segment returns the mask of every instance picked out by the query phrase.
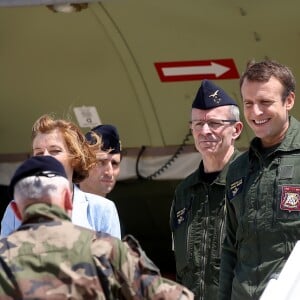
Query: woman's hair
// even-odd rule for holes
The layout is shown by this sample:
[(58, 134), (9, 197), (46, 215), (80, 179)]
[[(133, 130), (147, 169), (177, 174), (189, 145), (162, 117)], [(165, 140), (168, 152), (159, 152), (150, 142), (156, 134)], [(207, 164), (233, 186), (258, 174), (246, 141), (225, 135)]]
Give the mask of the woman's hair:
[(97, 144), (89, 145), (86, 140), (85, 137), (78, 127), (78, 126), (71, 122), (66, 120), (60, 119), (54, 119), (51, 115), (45, 114), (35, 121), (32, 128), (32, 142), (39, 133), (43, 133), (43, 134), (58, 130), (62, 133), (70, 155), (71, 157), (71, 163), (74, 170), (73, 175), (72, 181), (75, 183), (79, 183), (88, 176), (89, 171), (97, 162), (94, 149), (99, 148), (100, 137), (96, 143)]

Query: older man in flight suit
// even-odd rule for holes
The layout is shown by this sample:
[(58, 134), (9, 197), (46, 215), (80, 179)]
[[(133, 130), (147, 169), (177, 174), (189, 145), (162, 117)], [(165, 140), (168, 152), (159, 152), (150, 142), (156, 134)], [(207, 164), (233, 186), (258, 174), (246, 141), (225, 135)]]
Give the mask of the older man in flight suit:
[(171, 210), (170, 220), (174, 246), (177, 280), (194, 292), (196, 299), (217, 299), (219, 277), (221, 245), (224, 237), (225, 201), (225, 179), (229, 163), (239, 154), (234, 145), (235, 140), (240, 136), (243, 126), (239, 119), (239, 109), (236, 102), (219, 87), (209, 80), (203, 80), (192, 106), (190, 125), (194, 139), (195, 145), (202, 158), (198, 169), (181, 182), (176, 190)]

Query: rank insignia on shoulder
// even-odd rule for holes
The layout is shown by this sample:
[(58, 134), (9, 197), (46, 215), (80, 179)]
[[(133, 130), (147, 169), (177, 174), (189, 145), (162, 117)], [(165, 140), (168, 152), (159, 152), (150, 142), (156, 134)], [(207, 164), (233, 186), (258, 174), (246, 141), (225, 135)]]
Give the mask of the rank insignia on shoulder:
[(288, 212), (295, 211), (300, 211), (300, 187), (296, 186), (282, 186), (282, 192), (280, 204), (280, 209), (283, 210), (290, 211)]
[(229, 191), (227, 193), (228, 200), (230, 200), (234, 198), (236, 196), (242, 191), (244, 180), (244, 178), (241, 178), (237, 180), (230, 184), (229, 189)]

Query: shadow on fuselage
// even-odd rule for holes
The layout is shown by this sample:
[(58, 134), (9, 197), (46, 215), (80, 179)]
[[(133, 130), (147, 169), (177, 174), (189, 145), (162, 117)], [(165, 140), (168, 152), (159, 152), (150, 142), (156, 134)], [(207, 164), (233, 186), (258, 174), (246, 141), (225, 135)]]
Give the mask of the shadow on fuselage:
[(169, 218), (171, 205), (175, 189), (179, 181), (175, 180), (146, 180), (141, 179), (135, 180), (119, 181), (112, 192), (107, 197), (114, 201), (118, 210), (120, 218), (122, 230), (122, 234), (131, 234), (138, 239), (143, 249), (146, 253), (160, 269), (163, 275), (173, 279), (175, 278), (175, 266), (174, 255), (172, 249), (171, 233), (169, 225)]

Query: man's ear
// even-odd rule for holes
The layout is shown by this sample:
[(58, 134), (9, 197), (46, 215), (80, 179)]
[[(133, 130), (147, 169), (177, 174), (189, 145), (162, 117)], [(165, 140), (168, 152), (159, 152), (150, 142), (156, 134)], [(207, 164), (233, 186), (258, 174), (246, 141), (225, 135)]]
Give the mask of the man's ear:
[(13, 200), (12, 200), (9, 205), (11, 205), (11, 207), (14, 213), (18, 219), (22, 221), (22, 217), (21, 210), (19, 208), (17, 203)]
[(70, 190), (69, 189), (65, 189), (64, 194), (64, 207), (67, 212), (72, 211), (73, 207), (72, 198), (72, 194)]
[(239, 121), (235, 123), (234, 126), (234, 130), (235, 130), (233, 134), (233, 138), (234, 140), (238, 139), (238, 138), (240, 135), (242, 131), (243, 127), (243, 123)]
[(296, 97), (294, 92), (290, 92), (290, 93), (287, 97), (285, 101), (285, 104), (287, 111), (291, 110), (293, 108), (295, 101), (295, 97)]

